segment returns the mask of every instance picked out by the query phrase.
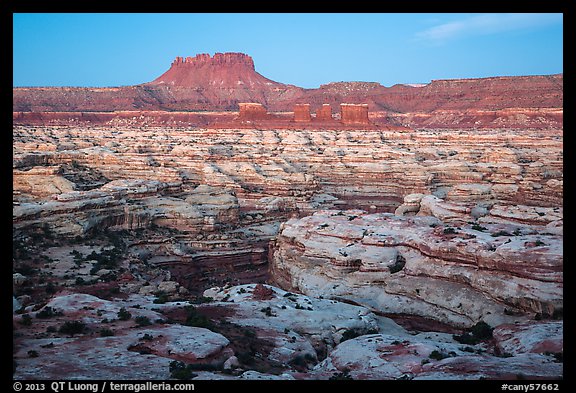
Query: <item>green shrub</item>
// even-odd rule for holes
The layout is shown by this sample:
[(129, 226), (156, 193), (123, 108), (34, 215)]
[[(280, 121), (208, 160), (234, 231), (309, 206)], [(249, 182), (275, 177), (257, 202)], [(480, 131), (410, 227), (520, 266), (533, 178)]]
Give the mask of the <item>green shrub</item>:
[(144, 316), (139, 316), (135, 318), (135, 321), (137, 325), (142, 327), (144, 326), (148, 326), (152, 325), (152, 323), (148, 317)]
[(32, 324), (32, 319), (29, 314), (23, 314), (21, 319), (20, 324), (24, 326), (31, 326)]
[(484, 321), (480, 321), (471, 328), (471, 331), (472, 335), (480, 340), (483, 340), (492, 338), (492, 336), (493, 328), (485, 322)]
[(187, 366), (186, 364), (180, 361), (172, 361), (169, 365), (169, 369), (171, 378), (182, 380), (188, 380), (193, 378), (198, 375), (192, 372), (192, 368)]
[(164, 304), (169, 301), (169, 297), (167, 294), (163, 293), (162, 293), (158, 295), (158, 297), (152, 302), (155, 304)]
[(349, 371), (347, 370), (342, 371), (344, 372), (340, 372), (334, 373), (330, 378), (329, 376), (329, 380), (353, 380), (353, 378), (349, 375)]
[(58, 329), (59, 333), (68, 334), (71, 336), (74, 336), (74, 334), (79, 334), (83, 333), (86, 329), (86, 324), (80, 321), (67, 321)]
[(389, 270), (391, 274), (397, 273), (403, 269), (406, 263), (406, 259), (401, 255), (397, 255), (395, 262), (393, 265), (389, 266)]
[(466, 332), (461, 335), (453, 335), (453, 338), (457, 341), (462, 344), (473, 345), (477, 344), (482, 341), (492, 338), (492, 334), (493, 328), (491, 327), (483, 321), (480, 321), (472, 327)]
[(36, 314), (36, 318), (44, 319), (48, 319), (55, 316), (61, 316), (64, 314), (60, 311), (58, 311), (49, 306), (48, 306)]
[(101, 337), (105, 337), (114, 336), (114, 332), (111, 330), (107, 328), (104, 328), (100, 330), (100, 335)]
[(57, 289), (55, 285), (51, 282), (50, 282), (46, 285), (45, 290), (47, 294), (52, 294), (56, 293)]
[[(212, 302), (214, 299), (211, 297), (199, 296), (195, 298), (193, 302), (195, 304), (200, 304)], [(243, 288), (242, 287), (240, 291), (242, 291)]]
[(124, 321), (131, 319), (131, 313), (127, 311), (125, 307), (122, 307), (117, 314), (119, 320)]
[(442, 352), (440, 352), (436, 350), (435, 350), (430, 353), (429, 358), (435, 360), (441, 360), (450, 357), (450, 356)]
[(341, 343), (347, 340), (355, 338), (362, 335), (369, 334), (373, 334), (378, 333), (377, 330), (371, 329), (365, 332), (357, 330), (358, 329), (347, 329), (343, 334), (341, 339), (340, 342)]
[(265, 313), (266, 316), (277, 316), (272, 312), (271, 307), (265, 307), (267, 308), (262, 308), (260, 311), (264, 313)]
[(187, 306), (188, 314), (184, 324), (187, 326), (200, 327), (210, 329), (214, 329), (213, 323), (205, 316), (197, 312), (196, 308), (192, 306)]

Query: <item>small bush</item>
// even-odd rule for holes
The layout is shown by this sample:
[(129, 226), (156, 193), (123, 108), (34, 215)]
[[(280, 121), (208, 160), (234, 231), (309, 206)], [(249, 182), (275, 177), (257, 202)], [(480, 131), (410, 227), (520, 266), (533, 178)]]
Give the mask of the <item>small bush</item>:
[(471, 328), (471, 331), (472, 335), (480, 340), (483, 340), (492, 338), (492, 336), (493, 328), (485, 322), (484, 321), (480, 321)]
[(349, 375), (349, 371), (347, 370), (346, 370), (342, 372), (334, 373), (330, 378), (329, 376), (329, 380), (353, 380), (353, 378)]
[[(199, 296), (194, 299), (193, 303), (196, 304), (210, 303), (211, 302), (214, 300), (212, 297)], [(241, 290), (243, 289), (242, 287)]]
[(119, 320), (124, 321), (131, 319), (131, 313), (127, 311), (125, 307), (122, 307), (117, 314)]
[(29, 350), (27, 353), (29, 358), (35, 358), (39, 356), (38, 352), (34, 350)]
[(262, 308), (260, 311), (264, 313), (265, 313), (266, 316), (277, 316), (272, 312), (271, 307), (265, 307), (267, 308)]
[(343, 334), (341, 339), (340, 342), (341, 343), (347, 340), (355, 338), (362, 335), (369, 334), (373, 334), (378, 333), (377, 330), (373, 330), (373, 329), (366, 331), (368, 332), (364, 332), (354, 329), (347, 329)]
[(389, 266), (389, 270), (391, 274), (397, 273), (403, 269), (406, 263), (406, 259), (401, 255), (397, 255), (395, 262), (393, 265)]
[(483, 321), (480, 321), (462, 335), (453, 335), (453, 338), (461, 344), (472, 345), (478, 344), (480, 342), (492, 338), (492, 334), (493, 328), (491, 327)]
[(164, 293), (162, 293), (158, 295), (158, 297), (152, 302), (155, 304), (164, 304), (168, 302), (170, 300), (168, 295)]
[(56, 293), (57, 289), (55, 285), (51, 282), (50, 282), (46, 285), (45, 290), (47, 294), (52, 294)]
[(114, 332), (111, 330), (107, 328), (104, 328), (100, 330), (100, 335), (101, 337), (105, 337), (114, 336)]
[(506, 231), (498, 231), (496, 232), (491, 234), (492, 237), (508, 236), (512, 236), (513, 235)]
[(454, 228), (450, 227), (443, 229), (443, 234), (447, 235), (450, 234), (456, 234), (457, 232)]
[(144, 326), (148, 326), (152, 325), (152, 323), (148, 317), (144, 316), (139, 316), (135, 318), (135, 321), (137, 325), (142, 327)]
[(193, 378), (198, 375), (192, 372), (192, 368), (180, 361), (172, 361), (169, 365), (169, 369), (171, 378), (182, 380), (188, 380)]
[(21, 319), (20, 324), (24, 326), (31, 326), (32, 324), (32, 319), (29, 314), (23, 314)]
[(68, 334), (71, 336), (74, 336), (74, 334), (80, 334), (84, 332), (86, 330), (86, 326), (83, 322), (79, 321), (67, 321), (58, 329), (59, 333)]
[(61, 316), (64, 314), (60, 311), (58, 311), (49, 306), (48, 306), (36, 314), (36, 318), (44, 319), (48, 319), (55, 316)]
[(199, 314), (195, 308), (189, 305), (188, 310), (188, 314), (184, 324), (187, 326), (201, 327), (209, 329), (214, 329), (214, 325), (206, 316)]
[(441, 360), (450, 357), (449, 355), (442, 352), (440, 352), (436, 350), (435, 350), (430, 353), (429, 358), (435, 360)]
[(478, 224), (473, 224), (471, 228), (472, 229), (477, 231), (481, 231), (482, 232), (487, 230), (487, 228), (482, 226)]

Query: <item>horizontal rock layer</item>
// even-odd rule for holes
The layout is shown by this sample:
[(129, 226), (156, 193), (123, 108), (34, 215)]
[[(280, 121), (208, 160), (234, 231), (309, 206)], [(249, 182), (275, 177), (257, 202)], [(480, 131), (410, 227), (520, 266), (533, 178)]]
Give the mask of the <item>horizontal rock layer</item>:
[(519, 316), (550, 315), (563, 308), (563, 236), (544, 233), (543, 226), (513, 231), (514, 226), (503, 224), (486, 224), (481, 228), (471, 224), (446, 225), (433, 216), (400, 217), (390, 214), (365, 214), (359, 211), (325, 211), (300, 219), (293, 219), (283, 224), (271, 250), (271, 276), (279, 286), (312, 295), (345, 298), (386, 313), (405, 313), (423, 316), (453, 325), (470, 326), (483, 319), (493, 325), (513, 320)]
[(112, 127), (16, 127), (13, 134), (14, 180), (24, 184), (31, 168), (49, 166), (76, 165), (87, 167), (109, 180), (122, 179), (151, 179), (167, 183), (181, 183), (185, 186), (203, 184), (234, 190), (242, 211), (254, 210), (260, 198), (282, 198), (285, 206), (304, 207), (316, 193), (331, 194), (341, 200), (344, 206), (357, 207), (370, 211), (394, 211), (402, 202), (405, 195), (418, 192), (464, 202), (534, 205), (544, 207), (561, 207), (563, 202), (563, 145), (561, 133), (538, 131), (507, 132), (505, 139), (499, 131), (483, 131), (473, 135), (460, 131), (328, 131), (228, 129), (221, 130), (162, 127), (137, 128), (119, 125)]
[[(370, 112), (378, 112), (378, 120), (384, 124), (428, 128), (473, 128), (502, 127), (557, 128), (562, 126), (563, 90), (563, 75), (496, 77), (476, 79), (435, 80), (425, 85), (398, 84), (387, 88), (377, 83), (355, 82), (340, 82), (323, 85), (316, 89), (306, 89), (269, 80), (255, 71), (252, 57), (239, 53), (219, 53), (212, 56), (205, 54), (186, 58), (178, 57), (167, 72), (151, 82), (133, 86), (101, 88), (61, 87), (19, 87), (13, 89), (13, 112), (106, 112), (140, 110), (147, 111), (237, 111), (240, 103), (257, 103), (265, 105), (270, 111), (292, 111), (295, 104), (310, 104), (311, 111), (316, 111), (324, 104), (332, 105), (332, 112), (338, 112), (341, 103), (367, 104)], [(190, 124), (201, 125), (202, 118), (186, 117)]]

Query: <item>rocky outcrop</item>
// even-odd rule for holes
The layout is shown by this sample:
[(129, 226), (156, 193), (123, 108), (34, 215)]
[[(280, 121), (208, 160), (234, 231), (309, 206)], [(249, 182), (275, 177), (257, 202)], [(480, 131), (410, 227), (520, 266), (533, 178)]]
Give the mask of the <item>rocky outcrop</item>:
[(471, 224), (446, 225), (435, 217), (427, 216), (403, 218), (389, 214), (377, 214), (367, 215), (359, 211), (324, 211), (299, 220), (294, 219), (284, 223), (271, 251), (271, 272), (274, 281), (284, 288), (309, 294), (345, 298), (387, 313), (405, 313), (423, 316), (457, 326), (470, 326), (481, 320), (493, 325), (541, 314), (550, 316), (562, 308), (563, 264), (562, 237), (525, 228), (491, 224)]
[(27, 307), (14, 316), (16, 334), (14, 342), (15, 379), (128, 379), (163, 380), (176, 377), (175, 370), (188, 368), (194, 372), (181, 374), (195, 381), (221, 379), (231, 380), (376, 379), (380, 380), (463, 379), (557, 379), (563, 376), (561, 322), (531, 322), (495, 327), (493, 338), (465, 344), (457, 341), (455, 335), (434, 331), (416, 332), (406, 330), (386, 317), (380, 316), (361, 306), (288, 292), (269, 285), (248, 284), (234, 287), (215, 287), (204, 292), (203, 303), (193, 305), (187, 300), (159, 302), (152, 296), (130, 295), (107, 300), (92, 295), (64, 292), (57, 294), (41, 308)]
[[(378, 330), (378, 318), (366, 308), (325, 299), (314, 298), (281, 290), (270, 286), (262, 286), (270, 292), (264, 299), (257, 295), (259, 286), (250, 284), (228, 288), (212, 288), (205, 291), (204, 296), (212, 298), (217, 302), (210, 306), (217, 306), (223, 310), (234, 310), (234, 316), (230, 320), (243, 326), (255, 329), (259, 337), (272, 341), (274, 347), (267, 356), (270, 360), (284, 363), (288, 363), (306, 358), (309, 363), (317, 363), (317, 355), (329, 352), (351, 332), (361, 334)], [(403, 330), (385, 317), (385, 322), (392, 327), (396, 326), (399, 331)]]
[(296, 104), (294, 107), (294, 121), (299, 122), (310, 122), (311, 120), (310, 108), (310, 104)]
[[(204, 328), (165, 323), (167, 319), (160, 313), (141, 308), (141, 304), (152, 306), (151, 300), (141, 297), (133, 297), (126, 300), (108, 301), (86, 294), (61, 294), (50, 301), (40, 312), (49, 308), (48, 316), (55, 312), (61, 314), (42, 319), (36, 319), (34, 330), (45, 329), (55, 323), (54, 319), (58, 319), (62, 326), (67, 322), (84, 326), (68, 337), (63, 333), (63, 337), (57, 332), (48, 337), (24, 340), (20, 340), (14, 354), (18, 361), (16, 379), (118, 379), (156, 379), (165, 380), (170, 378), (169, 363), (176, 360), (201, 365), (220, 364), (234, 353), (228, 348), (229, 340), (219, 334)], [(107, 329), (108, 334), (99, 336), (92, 334)], [(36, 357), (29, 356), (30, 351), (42, 354)], [(119, 319), (119, 313), (123, 309), (125, 317)], [(138, 324), (139, 317), (148, 322)]]
[[(387, 131), (317, 130), (192, 129), (180, 127), (134, 127), (119, 125), (111, 127), (15, 127), (13, 140), (14, 156), (14, 181), (21, 181), (31, 168), (64, 165), (86, 167), (108, 179), (147, 179), (193, 187), (202, 184), (233, 190), (246, 214), (260, 209), (262, 198), (283, 198), (284, 217), (288, 217), (287, 209), (304, 208), (314, 195), (329, 194), (339, 199), (340, 207), (359, 208), (372, 212), (393, 212), (403, 201), (405, 196), (413, 193), (432, 194), (445, 200), (469, 204), (465, 207), (472, 209), (488, 204), (495, 207), (520, 205), (560, 209), (563, 203), (563, 144), (560, 132), (508, 132), (505, 140), (499, 131), (482, 131), (472, 136), (464, 131)], [(18, 202), (26, 202), (23, 193), (13, 198)], [(536, 210), (530, 215), (536, 218), (545, 211)], [(45, 150), (37, 150), (38, 143), (43, 145)], [(497, 218), (495, 209), (491, 218)]]
[(321, 122), (331, 121), (333, 120), (332, 115), (332, 109), (330, 105), (331, 104), (322, 104), (322, 106), (320, 106), (316, 112), (316, 115), (315, 120)]
[(54, 199), (47, 202), (26, 202), (13, 207), (13, 227), (17, 232), (31, 228), (43, 228), (64, 237), (82, 236), (91, 231), (109, 228), (122, 229), (137, 229), (154, 225), (177, 229), (192, 233), (213, 232), (238, 222), (238, 203), (234, 195), (226, 191), (204, 186), (196, 187), (183, 197), (157, 196), (161, 193), (182, 195), (181, 184), (169, 184), (156, 181), (135, 180), (114, 180), (97, 189), (89, 191), (73, 191), (54, 195)]
[(255, 103), (239, 103), (239, 119), (243, 121), (265, 120), (269, 117), (266, 109), (261, 104)]
[(20, 193), (24, 193), (32, 197), (38, 198), (47, 197), (56, 194), (65, 193), (74, 191), (76, 187), (74, 183), (63, 177), (60, 168), (53, 166), (51, 167), (37, 166), (24, 171), (18, 170), (13, 170), (13, 189)]
[(368, 104), (347, 104), (343, 103), (341, 106), (341, 121), (345, 124), (355, 124), (360, 125), (369, 124), (368, 115)]
[(522, 354), (505, 358), (488, 354), (469, 354), (477, 350), (470, 346), (465, 346), (449, 340), (438, 339), (423, 334), (402, 338), (386, 334), (373, 334), (351, 339), (341, 344), (311, 372), (319, 379), (327, 379), (335, 375), (345, 375), (351, 379), (410, 380), (468, 380), (489, 379), (504, 380), (527, 379), (552, 379), (561, 378), (563, 374), (561, 363), (555, 362), (553, 357), (533, 354)]

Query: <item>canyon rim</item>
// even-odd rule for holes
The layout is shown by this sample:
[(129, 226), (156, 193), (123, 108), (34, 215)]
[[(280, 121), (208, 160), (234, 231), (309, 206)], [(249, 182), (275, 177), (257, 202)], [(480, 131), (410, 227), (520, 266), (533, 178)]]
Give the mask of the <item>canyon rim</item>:
[(514, 380), (525, 379), (554, 380), (563, 379), (563, 75), (434, 80), (427, 84), (383, 86), (372, 82), (333, 82), (312, 90), (274, 81), (256, 72), (253, 59), (244, 53), (217, 53), (175, 58), (167, 71), (151, 82), (126, 87), (14, 87), (13, 92), (13, 375), (14, 379), (353, 380)]

